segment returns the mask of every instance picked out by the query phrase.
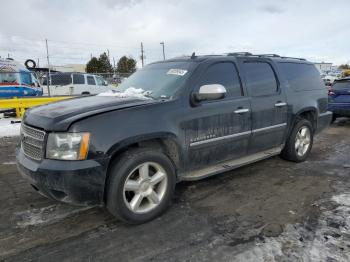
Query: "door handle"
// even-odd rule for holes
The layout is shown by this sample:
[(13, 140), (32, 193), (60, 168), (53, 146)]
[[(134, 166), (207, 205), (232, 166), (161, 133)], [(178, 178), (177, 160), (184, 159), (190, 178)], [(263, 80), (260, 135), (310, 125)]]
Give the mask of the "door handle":
[(243, 109), (238, 109), (234, 111), (234, 113), (239, 114), (246, 113), (250, 111), (249, 109), (245, 109), (241, 108)]
[(283, 107), (287, 105), (287, 103), (285, 102), (277, 102), (275, 105), (275, 107)]

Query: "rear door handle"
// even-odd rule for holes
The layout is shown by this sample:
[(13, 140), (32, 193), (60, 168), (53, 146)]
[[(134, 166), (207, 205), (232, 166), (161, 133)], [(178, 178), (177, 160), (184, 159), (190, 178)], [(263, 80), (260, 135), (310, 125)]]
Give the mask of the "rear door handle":
[(234, 111), (234, 113), (239, 114), (245, 113), (249, 112), (249, 109), (245, 109), (241, 108), (243, 109), (238, 109)]
[(283, 107), (287, 105), (287, 103), (285, 102), (277, 102), (275, 105), (275, 107)]

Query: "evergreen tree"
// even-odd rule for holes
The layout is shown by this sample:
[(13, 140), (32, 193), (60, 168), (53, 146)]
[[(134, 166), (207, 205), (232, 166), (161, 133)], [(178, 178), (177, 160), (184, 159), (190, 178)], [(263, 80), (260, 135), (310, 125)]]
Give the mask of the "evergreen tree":
[(120, 73), (132, 73), (136, 71), (136, 60), (131, 57), (124, 56), (120, 58), (117, 64), (117, 72)]

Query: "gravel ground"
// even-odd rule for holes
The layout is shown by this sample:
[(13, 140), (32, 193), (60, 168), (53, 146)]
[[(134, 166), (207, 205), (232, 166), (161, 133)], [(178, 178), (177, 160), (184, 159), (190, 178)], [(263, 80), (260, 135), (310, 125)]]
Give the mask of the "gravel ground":
[(117, 221), (104, 208), (86, 208), (70, 206), (47, 199), (35, 192), (16, 170), (14, 154), (14, 149), (18, 138), (0, 138), (0, 261), (97, 261), (229, 261), (350, 261), (350, 120), (341, 119), (317, 137), (310, 158), (306, 162), (298, 164), (288, 162), (276, 157), (229, 172), (197, 182), (188, 182), (178, 184), (173, 205), (167, 213), (155, 220), (141, 226), (129, 226)]

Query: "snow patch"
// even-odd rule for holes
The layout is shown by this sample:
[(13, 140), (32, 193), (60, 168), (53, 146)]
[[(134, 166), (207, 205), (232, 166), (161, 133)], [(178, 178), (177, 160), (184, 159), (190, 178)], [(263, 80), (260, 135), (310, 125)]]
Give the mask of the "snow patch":
[(15, 215), (17, 222), (17, 226), (20, 228), (24, 228), (28, 226), (34, 226), (46, 224), (51, 224), (72, 215), (76, 214), (80, 212), (92, 208), (90, 207), (82, 207), (78, 208), (73, 206), (70, 206), (59, 204), (55, 205), (51, 205), (46, 207), (40, 208), (35, 208), (15, 213)]
[(0, 119), (0, 137), (6, 137), (19, 136), (20, 134), (20, 129), (21, 123), (16, 123), (12, 124), (11, 121), (18, 121), (18, 119), (12, 118), (4, 118)]
[(234, 261), (281, 261), (288, 257), (287, 261), (341, 261), (346, 262), (350, 261), (350, 253), (346, 251), (350, 245), (350, 193), (345, 193), (336, 195), (331, 198), (331, 203), (336, 204), (334, 208), (330, 210), (324, 210), (320, 215), (316, 226), (313, 230), (307, 225), (301, 224), (287, 225), (283, 233), (277, 237), (268, 237), (261, 240), (256, 240), (254, 245), (249, 248), (242, 247), (242, 251), (234, 256)]
[(98, 94), (98, 96), (111, 96), (121, 98), (135, 98), (146, 99), (151, 99), (146, 95), (149, 94), (149, 91), (146, 91), (141, 88), (138, 88), (130, 87), (128, 88), (123, 92), (119, 92), (116, 90), (110, 90), (106, 92)]

